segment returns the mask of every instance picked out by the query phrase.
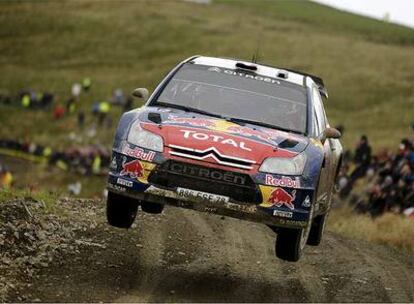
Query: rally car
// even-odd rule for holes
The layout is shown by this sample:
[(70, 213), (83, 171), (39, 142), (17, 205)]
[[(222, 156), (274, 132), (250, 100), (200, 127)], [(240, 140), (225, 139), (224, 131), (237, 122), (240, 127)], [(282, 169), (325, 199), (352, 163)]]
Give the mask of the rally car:
[(339, 140), (340, 132), (328, 125), (321, 96), (328, 97), (322, 79), (305, 73), (238, 60), (198, 56), (194, 56), (178, 64), (160, 83), (148, 99), (148, 90), (140, 88), (133, 92), (134, 96), (146, 99), (145, 106), (126, 113), (121, 117), (115, 137), (108, 181), (107, 218), (110, 225), (123, 228), (130, 228), (136, 216), (139, 205), (144, 212), (161, 213), (165, 204), (263, 223), (272, 228), (277, 234), (275, 250), (277, 257), (290, 261), (298, 261), (305, 244), (316, 245), (320, 243), (329, 209), (335, 179), (340, 165), (342, 150)]

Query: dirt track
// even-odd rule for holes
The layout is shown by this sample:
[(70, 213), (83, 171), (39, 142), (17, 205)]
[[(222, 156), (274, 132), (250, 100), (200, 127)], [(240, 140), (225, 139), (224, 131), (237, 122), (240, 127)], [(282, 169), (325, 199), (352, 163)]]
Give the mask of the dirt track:
[(82, 236), (91, 239), (93, 243), (82, 245), (79, 253), (69, 255), (47, 268), (42, 269), (34, 279), (30, 288), (26, 289), (24, 298), (33, 301), (65, 302), (90, 301), (145, 302), (183, 301), (208, 302), (270, 302), (335, 301), (414, 302), (414, 258), (387, 248), (350, 240), (328, 233), (320, 247), (306, 247), (304, 257), (297, 263), (284, 262), (274, 257), (274, 232), (262, 225), (174, 208), (166, 208), (162, 216), (140, 214), (135, 226), (127, 231), (109, 227), (104, 222), (103, 213), (98, 215), (101, 223), (93, 230), (85, 232)]

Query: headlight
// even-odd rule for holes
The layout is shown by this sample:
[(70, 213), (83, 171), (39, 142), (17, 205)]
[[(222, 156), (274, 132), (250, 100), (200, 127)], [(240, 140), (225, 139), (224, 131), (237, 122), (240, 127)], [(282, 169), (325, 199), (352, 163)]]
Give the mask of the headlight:
[(299, 175), (303, 173), (304, 168), (306, 161), (306, 157), (304, 154), (300, 154), (293, 158), (283, 158), (273, 157), (265, 159), (260, 168), (259, 171), (269, 173), (285, 175)]
[(138, 146), (144, 148), (160, 152), (164, 151), (163, 150), (163, 146), (164, 146), (162, 137), (156, 134), (150, 132), (141, 128), (139, 120), (138, 122), (134, 123), (129, 132), (127, 139), (128, 142)]

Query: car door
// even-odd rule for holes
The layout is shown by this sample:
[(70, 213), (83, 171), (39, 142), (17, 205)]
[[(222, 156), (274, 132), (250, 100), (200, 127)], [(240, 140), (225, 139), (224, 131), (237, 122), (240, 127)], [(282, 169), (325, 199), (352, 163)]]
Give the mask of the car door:
[[(328, 206), (328, 201), (331, 181), (332, 153), (332, 149), (330, 140), (326, 139), (321, 142), (323, 146), (324, 154), (324, 158), (321, 170), (317, 192), (317, 203), (315, 211), (322, 212), (326, 210)], [(318, 136), (322, 134), (325, 130), (327, 126), (327, 121), (322, 101), (319, 90), (316, 86), (312, 86), (312, 95), (314, 111), (315, 123), (317, 127), (316, 132)]]

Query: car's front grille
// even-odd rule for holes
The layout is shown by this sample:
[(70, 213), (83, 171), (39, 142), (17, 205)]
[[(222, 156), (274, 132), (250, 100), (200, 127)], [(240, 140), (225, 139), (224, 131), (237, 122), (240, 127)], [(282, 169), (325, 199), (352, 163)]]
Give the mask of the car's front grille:
[(149, 178), (149, 183), (156, 185), (169, 188), (173, 188), (180, 187), (227, 196), (237, 201), (244, 202), (257, 203), (261, 203), (261, 194), (258, 188), (249, 175), (240, 173), (190, 164), (169, 160), (158, 166), (150, 175)]
[(174, 145), (170, 145), (171, 151), (170, 149), (170, 154), (173, 155), (192, 159), (199, 160), (203, 160), (210, 157), (214, 159), (218, 163), (222, 165), (230, 166), (243, 169), (252, 169), (252, 165), (256, 162), (255, 161), (246, 159), (239, 158), (231, 156), (224, 155), (219, 152), (214, 148), (210, 148), (206, 150), (198, 150), (190, 148), (179, 146)]

